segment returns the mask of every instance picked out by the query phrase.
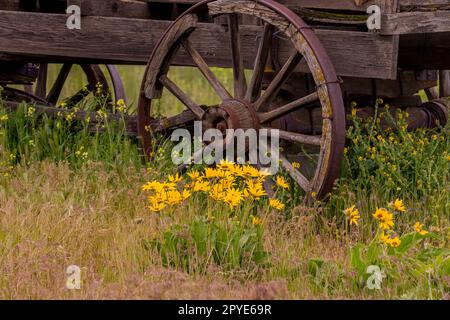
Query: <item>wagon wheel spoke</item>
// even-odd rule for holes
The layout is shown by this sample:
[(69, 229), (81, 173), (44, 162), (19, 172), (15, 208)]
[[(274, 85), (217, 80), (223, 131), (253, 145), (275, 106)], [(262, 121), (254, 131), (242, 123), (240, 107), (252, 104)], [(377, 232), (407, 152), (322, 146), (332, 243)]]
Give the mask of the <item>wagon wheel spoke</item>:
[[(269, 197), (273, 197), (275, 193), (274, 189), (275, 185), (274, 181), (271, 179), (265, 179), (264, 183), (263, 184), (265, 191), (266, 189), (267, 194)], [(266, 142), (260, 141), (259, 144), (259, 152), (267, 153), (268, 151), (268, 147)], [(265, 168), (261, 165), (261, 163), (258, 157), (257, 162), (256, 166), (260, 169), (260, 170)]]
[(281, 165), (297, 183), (305, 192), (309, 192), (311, 187), (310, 181), (302, 174), (296, 169), (293, 166), (283, 155), (280, 155), (280, 159)]
[[(280, 139), (294, 143), (298, 143), (315, 146), (321, 146), (321, 144), (322, 136), (310, 135), (309, 135), (293, 132), (282, 130), (277, 130), (277, 135), (278, 135)], [(268, 128), (268, 132), (270, 136), (273, 134), (275, 129)]]
[(274, 28), (271, 24), (265, 24), (264, 29), (260, 44), (257, 53), (254, 66), (253, 71), (252, 77), (246, 94), (246, 100), (253, 102), (257, 100), (260, 96), (261, 92), (262, 82), (266, 65), (270, 50), (270, 46), (272, 41), (272, 36)]
[(302, 59), (302, 55), (298, 52), (294, 52), (290, 57), (272, 81), (267, 89), (261, 97), (257, 101), (255, 104), (255, 109), (259, 110), (264, 107), (269, 105), (277, 95), (284, 84), (295, 69)]
[(191, 110), (198, 119), (202, 119), (204, 115), (205, 111), (198, 105), (180, 88), (165, 75), (162, 75), (159, 79), (160, 83), (165, 87), (178, 99), (190, 110)]
[(49, 64), (43, 63), (39, 65), (39, 68), (37, 82), (35, 90), (35, 95), (43, 99), (47, 98), (46, 97), (47, 85), (48, 65)]
[(228, 17), (229, 28), (230, 34), (230, 41), (232, 56), (232, 60), (234, 80), (234, 94), (235, 98), (242, 99), (246, 96), (247, 86), (244, 67), (243, 56), (241, 52), (241, 43), (239, 27), (238, 14), (230, 14)]
[(268, 112), (264, 113), (259, 113), (258, 116), (262, 124), (273, 121), (287, 114), (295, 111), (302, 107), (318, 101), (319, 101), (319, 97), (318, 92), (314, 92), (304, 97), (298, 99), (290, 103)]
[(79, 104), (84, 99), (92, 92), (96, 89), (91, 85), (89, 84), (87, 85), (86, 85), (80, 90), (76, 93), (70, 97), (69, 97), (63, 100), (67, 105), (72, 106)]
[(227, 90), (217, 78), (211, 70), (207, 63), (205, 61), (197, 50), (193, 46), (190, 40), (186, 38), (187, 39), (183, 39), (182, 44), (187, 53), (189, 54), (196, 65), (204, 76), (208, 81), (213, 88), (221, 99), (222, 101), (227, 100), (232, 98), (231, 94)]
[(47, 95), (46, 99), (50, 104), (55, 105), (56, 105), (58, 101), (65, 83), (67, 79), (72, 68), (72, 64), (64, 64), (58, 74), (57, 78), (54, 83), (52, 87)]

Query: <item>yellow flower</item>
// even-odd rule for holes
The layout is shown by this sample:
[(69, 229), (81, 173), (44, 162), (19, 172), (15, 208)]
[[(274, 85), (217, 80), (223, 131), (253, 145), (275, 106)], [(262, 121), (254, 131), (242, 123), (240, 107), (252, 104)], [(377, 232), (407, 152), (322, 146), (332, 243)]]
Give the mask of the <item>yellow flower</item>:
[(193, 170), (190, 172), (186, 174), (190, 177), (190, 179), (194, 181), (199, 179), (200, 177), (200, 173), (198, 171), (194, 170)]
[(182, 181), (182, 177), (177, 173), (174, 175), (169, 175), (168, 178), (169, 182), (174, 183), (178, 183)]
[(389, 239), (388, 244), (392, 247), (397, 247), (401, 244), (401, 240), (397, 237)]
[(124, 113), (126, 109), (126, 105), (124, 100), (123, 99), (119, 99), (117, 102), (117, 109), (120, 113)]
[(252, 216), (252, 224), (256, 226), (258, 225), (262, 225), (263, 221), (259, 218), (254, 216)]
[(177, 205), (183, 201), (184, 200), (182, 195), (179, 191), (175, 190), (171, 191), (168, 191), (167, 194), (167, 203), (169, 206), (173, 206)]
[(269, 199), (269, 206), (275, 209), (280, 211), (284, 209), (285, 208), (285, 204), (283, 204), (280, 200), (276, 199)]
[(163, 203), (158, 201), (158, 199), (151, 197), (149, 197), (149, 210), (153, 212), (158, 212), (164, 209), (167, 206)]
[(379, 222), (380, 224), (380, 228), (385, 229), (392, 229), (394, 226), (394, 218), (392, 213), (383, 208), (378, 208), (373, 215)]
[(419, 223), (421, 222), (416, 222), (414, 225), (414, 227), (415, 231), (421, 235), (425, 235), (429, 233), (429, 232), (423, 229), (424, 224)]
[(390, 239), (390, 237), (383, 232), (382, 232), (380, 236), (380, 240), (384, 243), (388, 243)]
[(220, 163), (216, 166), (220, 169), (228, 171), (232, 171), (233, 170), (235, 166), (234, 162), (229, 161), (225, 159), (224, 159), (220, 161)]
[(231, 209), (239, 205), (243, 199), (243, 195), (241, 191), (237, 189), (233, 188), (229, 188), (231, 189), (226, 190), (225, 196), (223, 199), (223, 201), (229, 205)]
[(246, 184), (247, 184), (247, 188), (244, 190), (244, 194), (246, 197), (251, 196), (256, 199), (258, 199), (262, 197), (267, 195), (266, 191), (264, 189), (263, 184), (259, 182), (255, 183), (252, 181), (247, 181)]
[(251, 178), (261, 178), (261, 171), (254, 167), (249, 165), (247, 165), (242, 167), (242, 173), (244, 177)]
[(226, 194), (225, 194), (223, 185), (221, 184), (216, 184), (212, 186), (210, 191), (209, 194), (210, 197), (215, 200), (220, 201), (224, 199)]
[(285, 189), (289, 189), (289, 185), (284, 178), (284, 177), (281, 176), (277, 176), (276, 179), (276, 184), (281, 187)]
[(293, 168), (299, 170), (301, 168), (301, 164), (298, 162), (293, 162), (292, 164)]
[(202, 181), (198, 180), (194, 182), (192, 189), (192, 191), (197, 192), (201, 191), (206, 192), (208, 192), (210, 189), (210, 183), (207, 181)]
[(32, 118), (36, 110), (34, 107), (30, 106), (29, 108), (28, 106), (27, 113), (27, 117), (31, 118), (31, 116)]
[(359, 221), (361, 217), (360, 216), (359, 211), (354, 205), (344, 210), (345, 215), (346, 215), (350, 222), (350, 225), (358, 225), (358, 221)]
[(205, 178), (210, 179), (218, 178), (220, 175), (220, 170), (219, 170), (212, 168), (205, 168), (204, 173)]
[(400, 212), (405, 212), (406, 210), (405, 206), (404, 205), (402, 200), (398, 199), (396, 199), (396, 200), (390, 203), (389, 202), (389, 207), (394, 210)]

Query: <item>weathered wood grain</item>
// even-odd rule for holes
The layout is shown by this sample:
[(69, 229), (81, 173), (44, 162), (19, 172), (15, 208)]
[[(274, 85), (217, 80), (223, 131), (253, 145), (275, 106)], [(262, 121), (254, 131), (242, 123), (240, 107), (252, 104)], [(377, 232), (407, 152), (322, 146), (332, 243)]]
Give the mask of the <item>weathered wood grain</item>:
[(441, 11), (427, 12), (405, 12), (393, 14), (387, 14), (383, 16), (381, 34), (386, 35), (418, 34), (425, 33), (450, 32), (450, 11), (440, 10)]
[[(83, 17), (81, 30), (67, 30), (66, 25), (66, 15), (0, 11), (0, 54), (23, 56), (30, 62), (44, 59), (50, 62), (76, 62), (130, 64), (146, 64), (152, 51), (162, 34), (171, 25), (168, 21), (98, 17)], [(322, 41), (337, 69), (337, 73), (341, 75), (383, 79), (392, 78), (393, 71), (392, 62), (395, 56), (390, 38), (368, 33), (318, 29), (317, 34)], [(201, 23), (191, 39), (194, 46), (210, 66), (229, 67), (231, 55), (229, 45), (222, 40), (228, 38), (226, 29), (218, 25)], [(262, 27), (254, 26), (242, 26), (241, 31), (245, 67), (249, 69), (253, 68), (258, 44), (258, 36), (262, 34)], [(175, 64), (193, 65), (191, 57), (182, 51), (175, 59)], [(286, 47), (280, 46), (280, 59), (286, 61), (290, 54)]]

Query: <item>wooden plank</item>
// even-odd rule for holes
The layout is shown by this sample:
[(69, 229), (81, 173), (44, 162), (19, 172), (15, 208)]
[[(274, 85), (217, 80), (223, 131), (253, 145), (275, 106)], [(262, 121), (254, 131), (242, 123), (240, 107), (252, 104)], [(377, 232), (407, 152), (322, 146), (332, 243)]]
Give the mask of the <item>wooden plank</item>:
[[(289, 7), (299, 7), (317, 9), (329, 9), (340, 10), (361, 11), (365, 12), (367, 7), (372, 4), (376, 4), (378, 0), (363, 1), (357, 0), (278, 0), (275, 2), (278, 2)], [(199, 2), (202, 0), (147, 0), (147, 2), (152, 3), (181, 3), (194, 4)]]
[(429, 11), (442, 10), (446, 10), (450, 9), (450, 0), (425, 0), (427, 1), (421, 0), (401, 0), (400, 3), (401, 11)]
[(387, 14), (383, 16), (381, 34), (386, 35), (416, 34), (425, 33), (450, 32), (450, 11), (435, 11), (433, 12), (405, 12), (393, 14)]
[(145, 1), (137, 0), (104, 0), (100, 1), (96, 0), (67, 0), (68, 5), (78, 5), (82, 10), (82, 16), (107, 16), (111, 17), (132, 18), (145, 19), (150, 18), (150, 13), (148, 5)]
[[(55, 62), (76, 62), (128, 64), (146, 64), (151, 53), (158, 40), (171, 23), (167, 21), (97, 17), (83, 17), (81, 30), (67, 30), (66, 25), (66, 15), (0, 11), (0, 54), (24, 56), (31, 62), (44, 59)], [(392, 61), (397, 56), (393, 49), (390, 37), (383, 37), (369, 33), (317, 29), (317, 35), (322, 41), (336, 67), (339, 75), (384, 79), (393, 77)], [(193, 45), (211, 66), (229, 67), (231, 54), (229, 46), (222, 41), (227, 38), (226, 28), (213, 24), (199, 24), (199, 28), (192, 37)], [(249, 69), (253, 68), (258, 42), (258, 35), (262, 35), (262, 28), (257, 26), (243, 26), (241, 32), (245, 66)], [(175, 64), (186, 65), (193, 65), (192, 58), (182, 51), (175, 59)], [(290, 56), (290, 52), (282, 46), (280, 50), (280, 59), (285, 61)]]

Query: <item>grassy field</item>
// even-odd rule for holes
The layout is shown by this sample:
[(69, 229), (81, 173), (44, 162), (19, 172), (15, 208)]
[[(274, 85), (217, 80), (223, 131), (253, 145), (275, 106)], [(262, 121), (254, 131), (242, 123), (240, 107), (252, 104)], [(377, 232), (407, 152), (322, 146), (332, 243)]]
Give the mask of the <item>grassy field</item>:
[[(148, 192), (141, 187), (150, 181), (166, 182), (175, 169), (170, 160), (170, 145), (164, 143), (153, 162), (146, 165), (141, 163), (136, 140), (123, 136), (123, 128), (104, 121), (102, 133), (90, 134), (86, 123), (74, 123), (65, 119), (52, 120), (38, 116), (26, 105), (9, 116), (0, 108), (0, 299), (56, 299), (176, 298), (285, 299), (450, 299), (450, 129), (408, 133), (404, 127), (407, 115), (401, 112), (395, 119), (397, 133), (379, 131), (377, 121), (362, 122), (354, 115), (354, 126), (348, 133), (348, 141), (341, 176), (329, 201), (309, 207), (297, 206), (292, 198), (295, 190), (292, 184), (285, 190), (280, 186), (277, 195), (286, 207), (279, 211), (267, 205), (267, 199), (246, 199), (233, 209), (203, 192), (196, 192), (185, 201), (178, 202), (157, 213), (149, 211)], [(214, 99), (191, 69), (181, 69), (173, 76), (200, 99)], [(123, 69), (132, 111), (142, 74), (142, 68)], [(81, 266), (81, 290), (68, 290), (66, 268), (71, 265)], [(372, 265), (378, 266), (385, 274), (379, 290), (369, 288), (374, 278), (367, 268)], [(393, 225), (383, 232), (380, 219), (372, 215), (382, 208), (392, 213)], [(168, 96), (167, 105), (159, 105), (158, 113), (174, 113), (181, 107)], [(219, 76), (230, 85), (230, 73), (216, 69)], [(70, 83), (83, 83), (77, 75)]]

